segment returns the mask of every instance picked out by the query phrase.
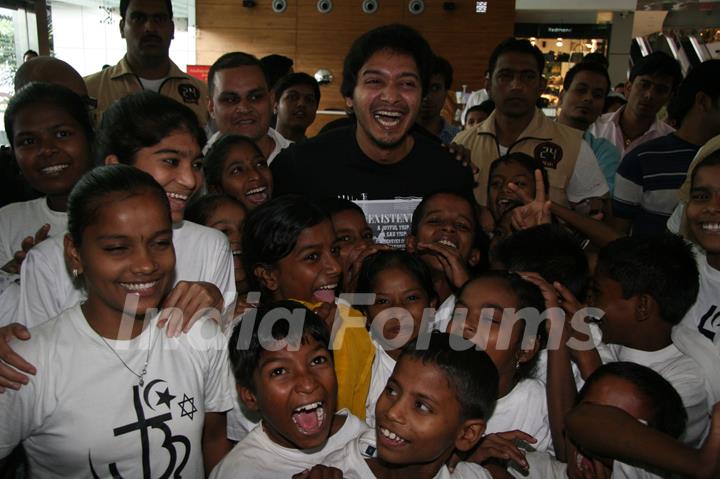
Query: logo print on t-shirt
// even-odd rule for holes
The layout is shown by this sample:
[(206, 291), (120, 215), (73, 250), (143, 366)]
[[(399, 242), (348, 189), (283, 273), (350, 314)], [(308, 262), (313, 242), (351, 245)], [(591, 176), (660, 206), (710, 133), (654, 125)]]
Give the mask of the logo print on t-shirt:
[[(112, 429), (115, 437), (138, 433), (142, 450), (142, 459), (143, 479), (148, 479), (156, 477), (181, 477), (190, 455), (191, 447), (190, 441), (186, 436), (173, 434), (167, 422), (173, 419), (171, 403), (177, 397), (170, 393), (169, 387), (165, 387), (165, 391), (153, 390), (154, 385), (167, 382), (160, 379), (155, 379), (146, 385), (141, 396), (139, 385), (133, 385), (133, 405), (137, 421)], [(158, 430), (164, 434), (164, 441), (160, 444), (153, 444), (152, 453), (155, 456), (160, 453), (160, 447), (168, 452), (169, 460), (165, 471), (152, 471), (150, 462), (151, 448), (148, 434), (151, 429)], [(116, 463), (110, 463), (108, 467), (109, 475), (114, 478), (122, 479)], [(108, 474), (97, 474), (90, 452), (88, 456), (90, 471), (93, 478), (103, 477)], [(168, 412), (158, 414), (152, 417), (147, 417), (145, 413), (150, 412), (156, 413), (155, 406), (164, 405)], [(198, 411), (194, 406), (194, 398), (188, 398), (184, 393), (183, 397), (192, 405), (193, 413)], [(183, 412), (180, 417), (190, 414), (185, 414), (185, 408), (178, 403)], [(156, 403), (152, 404), (154, 399), (158, 399)], [(182, 446), (179, 451), (178, 445)]]
[(198, 104), (200, 97), (200, 92), (198, 88), (191, 84), (179, 84), (178, 87), (178, 92), (182, 98), (185, 103), (189, 103)]
[(701, 318), (698, 327), (700, 332), (712, 341), (720, 328), (720, 311), (716, 305), (713, 305)]
[(543, 166), (550, 169), (556, 169), (558, 163), (563, 159), (563, 150), (561, 146), (553, 142), (542, 142), (535, 147), (534, 153), (534, 157), (542, 162)]

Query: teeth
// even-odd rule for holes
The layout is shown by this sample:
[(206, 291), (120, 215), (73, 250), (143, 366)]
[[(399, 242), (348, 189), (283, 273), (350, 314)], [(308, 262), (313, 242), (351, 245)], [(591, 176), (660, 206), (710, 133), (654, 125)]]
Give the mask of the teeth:
[(701, 227), (703, 231), (716, 232), (720, 232), (720, 223), (703, 223), (702, 222)]
[(443, 240), (439, 240), (437, 243), (450, 247), (457, 249), (457, 245), (453, 243), (448, 240), (442, 239)]
[(407, 441), (393, 432), (385, 428), (380, 427), (379, 429), (382, 435), (388, 438), (392, 441), (398, 442), (399, 443), (403, 443)]
[(322, 407), (318, 407), (316, 411), (318, 422), (320, 424), (322, 424), (324, 420), (325, 414), (324, 415), (324, 410)]
[(152, 281), (154, 282), (142, 283), (120, 283), (123, 288), (133, 291), (140, 291), (149, 289), (155, 286), (159, 281)]
[(402, 114), (398, 112), (380, 111), (374, 114), (374, 118), (382, 125), (386, 127), (393, 127), (398, 125), (402, 116)]
[(378, 115), (393, 117), (396, 118), (400, 118), (402, 117), (402, 113), (398, 112), (388, 111), (379, 111), (375, 113), (376, 117)]
[(310, 411), (320, 407), (322, 404), (320, 401), (301, 406), (295, 409), (294, 412), (299, 412)]
[(264, 187), (260, 187), (249, 190), (246, 194), (246, 196), (247, 196), (264, 192), (265, 190), (266, 192), (267, 187), (263, 186)]
[(241, 256), (242, 254), (242, 250), (234, 250), (233, 252), (232, 250), (232, 255), (235, 256)]
[(171, 192), (166, 192), (167, 196), (170, 198), (177, 199), (185, 201), (188, 199), (188, 196), (177, 193)]
[(318, 288), (320, 290), (335, 290), (333, 289), (337, 288), (337, 284), (328, 284), (330, 285), (325, 285)]
[(41, 169), (41, 172), (45, 174), (52, 174), (57, 173), (69, 167), (69, 165), (67, 164), (62, 164), (60, 165), (55, 165), (47, 167)]

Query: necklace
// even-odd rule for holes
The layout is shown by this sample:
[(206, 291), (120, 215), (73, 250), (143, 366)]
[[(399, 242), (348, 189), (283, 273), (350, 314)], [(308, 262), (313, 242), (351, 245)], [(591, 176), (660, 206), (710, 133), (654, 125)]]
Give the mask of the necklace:
[[(100, 338), (103, 342), (115, 355), (128, 371), (138, 378), (138, 385), (143, 388), (144, 384), (144, 376), (146, 375), (151, 351), (155, 343), (153, 340), (151, 343), (152, 330), (150, 330), (148, 336), (148, 350), (146, 359), (143, 366), (142, 370), (139, 374), (129, 367), (126, 362), (122, 359), (115, 349), (107, 342), (103, 336), (99, 335)], [(157, 341), (157, 335), (155, 339)]]

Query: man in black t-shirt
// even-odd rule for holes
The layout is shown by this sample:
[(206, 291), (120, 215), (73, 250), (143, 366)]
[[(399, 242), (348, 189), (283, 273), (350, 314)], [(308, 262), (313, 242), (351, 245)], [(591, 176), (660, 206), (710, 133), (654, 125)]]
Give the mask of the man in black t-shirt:
[(434, 191), (454, 191), (469, 196), (473, 189), (472, 171), (457, 161), (439, 143), (410, 131), (417, 119), (422, 99), (427, 92), (432, 51), (422, 36), (410, 27), (399, 25), (387, 25), (368, 32), (355, 41), (345, 59), (341, 92), (357, 120), (354, 125), (331, 131), (283, 151), (272, 164), (276, 194), (298, 193), (317, 198), (333, 196), (357, 200), (391, 199), (405, 197), (422, 197)]

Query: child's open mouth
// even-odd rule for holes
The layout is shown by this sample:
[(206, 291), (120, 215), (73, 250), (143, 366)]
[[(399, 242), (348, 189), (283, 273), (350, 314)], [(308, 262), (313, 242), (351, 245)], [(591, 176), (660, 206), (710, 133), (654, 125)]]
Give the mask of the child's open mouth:
[(377, 431), (377, 441), (381, 443), (387, 447), (399, 447), (403, 446), (408, 443), (408, 441), (390, 430), (383, 427), (378, 426)]
[(335, 297), (335, 289), (337, 288), (337, 284), (330, 284), (321, 286), (313, 292), (313, 297), (315, 300), (331, 304), (334, 303)]
[(318, 401), (313, 403), (307, 404), (299, 407), (294, 410), (292, 415), (292, 419), (299, 431), (305, 435), (314, 435), (321, 431), (324, 423), (325, 415), (322, 402)]

